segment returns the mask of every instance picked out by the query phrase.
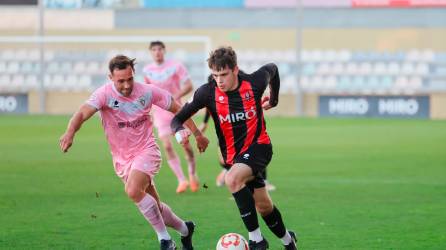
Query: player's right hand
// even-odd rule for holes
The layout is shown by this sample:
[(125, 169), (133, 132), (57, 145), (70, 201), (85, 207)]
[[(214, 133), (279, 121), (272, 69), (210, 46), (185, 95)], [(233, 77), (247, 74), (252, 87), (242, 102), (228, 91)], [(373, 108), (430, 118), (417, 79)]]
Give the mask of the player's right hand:
[(66, 133), (62, 135), (59, 140), (59, 144), (61, 149), (64, 153), (68, 151), (68, 150), (71, 146), (73, 142), (73, 135), (69, 134), (70, 133)]
[(183, 145), (189, 142), (188, 137), (190, 136), (190, 132), (189, 131), (185, 129), (181, 129), (175, 133), (175, 137), (178, 143)]

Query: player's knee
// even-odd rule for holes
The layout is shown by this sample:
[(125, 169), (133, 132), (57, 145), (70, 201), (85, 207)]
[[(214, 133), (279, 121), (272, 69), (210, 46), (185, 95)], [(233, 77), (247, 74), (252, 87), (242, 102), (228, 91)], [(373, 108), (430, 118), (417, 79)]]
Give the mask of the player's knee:
[(225, 183), (231, 192), (235, 192), (239, 190), (243, 185), (244, 183), (242, 179), (232, 172), (230, 170), (225, 176)]
[(269, 214), (273, 211), (273, 205), (271, 201), (259, 201), (261, 202), (256, 202), (256, 208), (259, 214), (261, 214), (261, 216), (265, 216)]
[(138, 188), (133, 187), (129, 185), (127, 187), (126, 185), (125, 192), (126, 192), (128, 197), (135, 202), (139, 202), (140, 200), (144, 198), (144, 194), (146, 194), (143, 192)]
[(169, 142), (165, 142), (164, 145), (165, 150), (168, 152), (173, 152), (173, 145)]

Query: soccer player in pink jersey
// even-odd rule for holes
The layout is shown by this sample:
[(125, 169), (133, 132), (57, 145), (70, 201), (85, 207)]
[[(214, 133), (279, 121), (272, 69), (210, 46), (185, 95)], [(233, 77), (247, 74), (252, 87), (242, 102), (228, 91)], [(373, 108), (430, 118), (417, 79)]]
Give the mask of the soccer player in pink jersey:
[[(181, 103), (181, 98), (192, 91), (193, 86), (187, 71), (183, 64), (177, 61), (165, 59), (165, 44), (160, 41), (152, 41), (149, 46), (149, 49), (154, 62), (145, 66), (143, 70), (145, 82), (157, 86), (170, 92), (175, 100)], [(189, 182), (187, 181), (182, 169), (180, 160), (172, 145), (171, 140), (172, 132), (170, 128), (170, 124), (174, 114), (155, 107), (153, 115), (155, 125), (157, 129), (159, 138), (162, 142), (164, 148), (167, 155), (168, 164), (178, 179), (178, 186), (175, 192), (181, 193), (186, 191), (189, 184), (192, 192), (198, 191), (199, 187), (199, 183), (196, 171), (196, 164), (192, 146), (188, 143), (182, 144), (185, 154), (188, 166)]]
[[(160, 152), (153, 135), (150, 111), (154, 105), (170, 112), (177, 112), (181, 107), (168, 92), (150, 85), (134, 82), (134, 60), (122, 55), (118, 55), (109, 61), (109, 77), (112, 82), (106, 84), (97, 89), (72, 117), (65, 132), (60, 139), (60, 147), (63, 152), (67, 152), (73, 142), (76, 133), (84, 122), (99, 110), (106, 137), (110, 147), (116, 174), (121, 178), (125, 185), (125, 191), (130, 199), (134, 202), (144, 217), (153, 227), (157, 234), (161, 250), (172, 250), (177, 248), (167, 230), (166, 226), (172, 227), (180, 233), (183, 250), (192, 250), (192, 236), (194, 232), (195, 225), (192, 221), (185, 222), (174, 213), (167, 204), (161, 202), (155, 186), (154, 179), (161, 165), (161, 159)], [(195, 137), (199, 151), (203, 153), (209, 142), (197, 128), (191, 119), (185, 123)], [(177, 136), (181, 144), (185, 143), (189, 134), (180, 132)]]

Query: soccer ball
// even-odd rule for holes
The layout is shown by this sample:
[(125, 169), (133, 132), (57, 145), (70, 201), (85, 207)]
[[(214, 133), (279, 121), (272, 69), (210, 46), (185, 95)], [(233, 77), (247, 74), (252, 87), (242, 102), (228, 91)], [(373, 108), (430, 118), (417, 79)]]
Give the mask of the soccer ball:
[(230, 233), (223, 235), (219, 240), (216, 247), (216, 250), (249, 250), (248, 245), (246, 240), (242, 235), (235, 233)]

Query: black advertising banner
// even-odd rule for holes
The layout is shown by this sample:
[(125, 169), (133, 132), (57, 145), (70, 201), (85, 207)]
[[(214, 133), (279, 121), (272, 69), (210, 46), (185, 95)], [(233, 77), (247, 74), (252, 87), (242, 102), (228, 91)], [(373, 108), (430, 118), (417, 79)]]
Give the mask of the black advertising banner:
[(28, 95), (24, 94), (13, 94), (9, 95), (5, 94), (0, 94), (0, 114), (11, 113), (17, 114), (20, 113), (28, 113)]
[(422, 118), (426, 119), (430, 117), (430, 103), (429, 96), (319, 96), (319, 116), (324, 117), (360, 117), (405, 118)]

